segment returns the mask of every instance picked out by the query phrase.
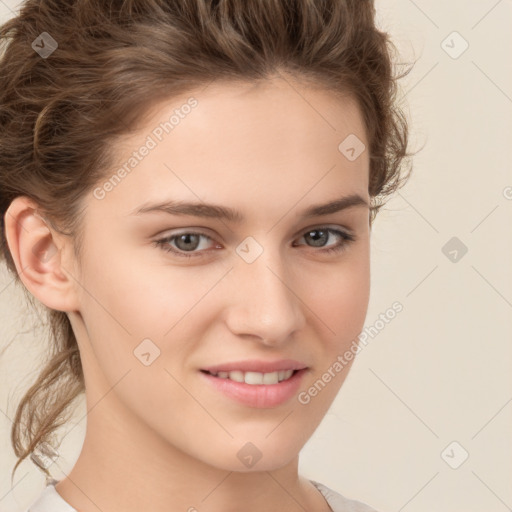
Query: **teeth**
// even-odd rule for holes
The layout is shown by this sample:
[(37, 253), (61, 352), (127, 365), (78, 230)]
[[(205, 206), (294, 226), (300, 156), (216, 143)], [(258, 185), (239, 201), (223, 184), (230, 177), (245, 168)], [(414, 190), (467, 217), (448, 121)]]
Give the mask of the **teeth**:
[(244, 382), (251, 385), (276, 384), (291, 377), (294, 371), (295, 370), (282, 370), (269, 373), (235, 371), (213, 373), (211, 374), (221, 378), (227, 378), (234, 381), (242, 383)]

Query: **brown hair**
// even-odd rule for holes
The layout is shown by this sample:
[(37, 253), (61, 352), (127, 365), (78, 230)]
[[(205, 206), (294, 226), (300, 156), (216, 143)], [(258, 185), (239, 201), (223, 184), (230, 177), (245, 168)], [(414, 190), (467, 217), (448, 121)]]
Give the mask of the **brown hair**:
[[(19, 14), (0, 27), (0, 171), (1, 252), (11, 273), (20, 281), (5, 238), (4, 216), (11, 201), (18, 196), (28, 196), (36, 202), (39, 210), (58, 232), (73, 237), (75, 254), (80, 256), (81, 241), (82, 201), (115, 162), (112, 147), (117, 138), (135, 129), (150, 105), (215, 80), (258, 81), (282, 72), (335, 93), (352, 95), (357, 101), (366, 127), (370, 159), (369, 194), (372, 200), (370, 224), (387, 198), (407, 181), (403, 162), (409, 161), (407, 120), (397, 101), (397, 81), (411, 70), (396, 75), (392, 57), (396, 51), (387, 34), (376, 29), (374, 3), (369, 0), (25, 0)], [(18, 460), (12, 472), (41, 443), (50, 441), (54, 431), (68, 420), (69, 406), (85, 389), (77, 342), (66, 313), (47, 309), (50, 328), (51, 352), (36, 381), (18, 404), (10, 438)], [(53, 49), (50, 35), (59, 46), (46, 57), (37, 48)]]

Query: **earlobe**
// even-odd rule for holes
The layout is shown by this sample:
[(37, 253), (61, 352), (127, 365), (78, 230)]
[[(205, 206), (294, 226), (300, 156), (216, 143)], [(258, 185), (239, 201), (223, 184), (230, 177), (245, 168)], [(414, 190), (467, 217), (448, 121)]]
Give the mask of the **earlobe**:
[(49, 308), (60, 311), (73, 311), (77, 309), (74, 281), (65, 270), (63, 259), (64, 240), (45, 220), (37, 211), (37, 204), (29, 198), (24, 196), (19, 196), (12, 201), (4, 216), (6, 240), (20, 279), (31, 294)]

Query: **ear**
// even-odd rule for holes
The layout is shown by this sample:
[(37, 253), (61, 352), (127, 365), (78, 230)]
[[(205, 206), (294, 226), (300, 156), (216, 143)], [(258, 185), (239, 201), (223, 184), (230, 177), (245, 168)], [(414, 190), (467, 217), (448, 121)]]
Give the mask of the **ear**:
[(12, 201), (4, 217), (5, 232), (7, 244), (15, 264), (19, 277), (29, 292), (42, 303), (52, 309), (60, 311), (74, 311), (78, 309), (75, 280), (68, 272), (74, 270), (74, 261), (69, 255), (66, 260), (63, 256), (72, 254), (71, 239), (60, 234), (45, 221), (37, 211), (38, 205), (27, 196), (19, 196)]

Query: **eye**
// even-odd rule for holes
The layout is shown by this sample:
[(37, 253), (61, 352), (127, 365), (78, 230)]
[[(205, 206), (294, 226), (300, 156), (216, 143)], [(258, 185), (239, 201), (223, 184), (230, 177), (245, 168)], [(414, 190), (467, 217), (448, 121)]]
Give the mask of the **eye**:
[[(196, 232), (184, 232), (179, 234), (169, 236), (155, 241), (154, 244), (167, 252), (175, 253), (177, 256), (190, 257), (200, 256), (202, 254), (187, 254), (187, 252), (195, 251), (200, 245), (200, 238), (212, 240), (210, 237), (202, 233)], [(175, 241), (178, 251), (170, 243)]]
[[(344, 231), (324, 226), (307, 230), (301, 238), (311, 241), (313, 245), (309, 247), (321, 247), (317, 252), (324, 253), (337, 253), (343, 251), (352, 242), (357, 238), (352, 234)], [(168, 236), (153, 242), (154, 245), (167, 252), (173, 253), (177, 256), (186, 258), (203, 256), (202, 251), (197, 251), (200, 245), (201, 238), (214, 242), (212, 238), (203, 233), (197, 232), (187, 231), (180, 233)], [(337, 236), (340, 240), (330, 247), (324, 248), (325, 241), (329, 239), (333, 235)]]
[[(353, 234), (341, 230), (330, 228), (326, 226), (322, 227), (310, 229), (304, 234), (302, 238), (313, 241), (313, 247), (322, 247), (321, 253), (335, 253), (340, 252), (346, 249), (348, 245), (356, 239)], [(327, 240), (332, 233), (339, 238), (339, 242), (329, 247), (324, 249), (323, 241)]]

